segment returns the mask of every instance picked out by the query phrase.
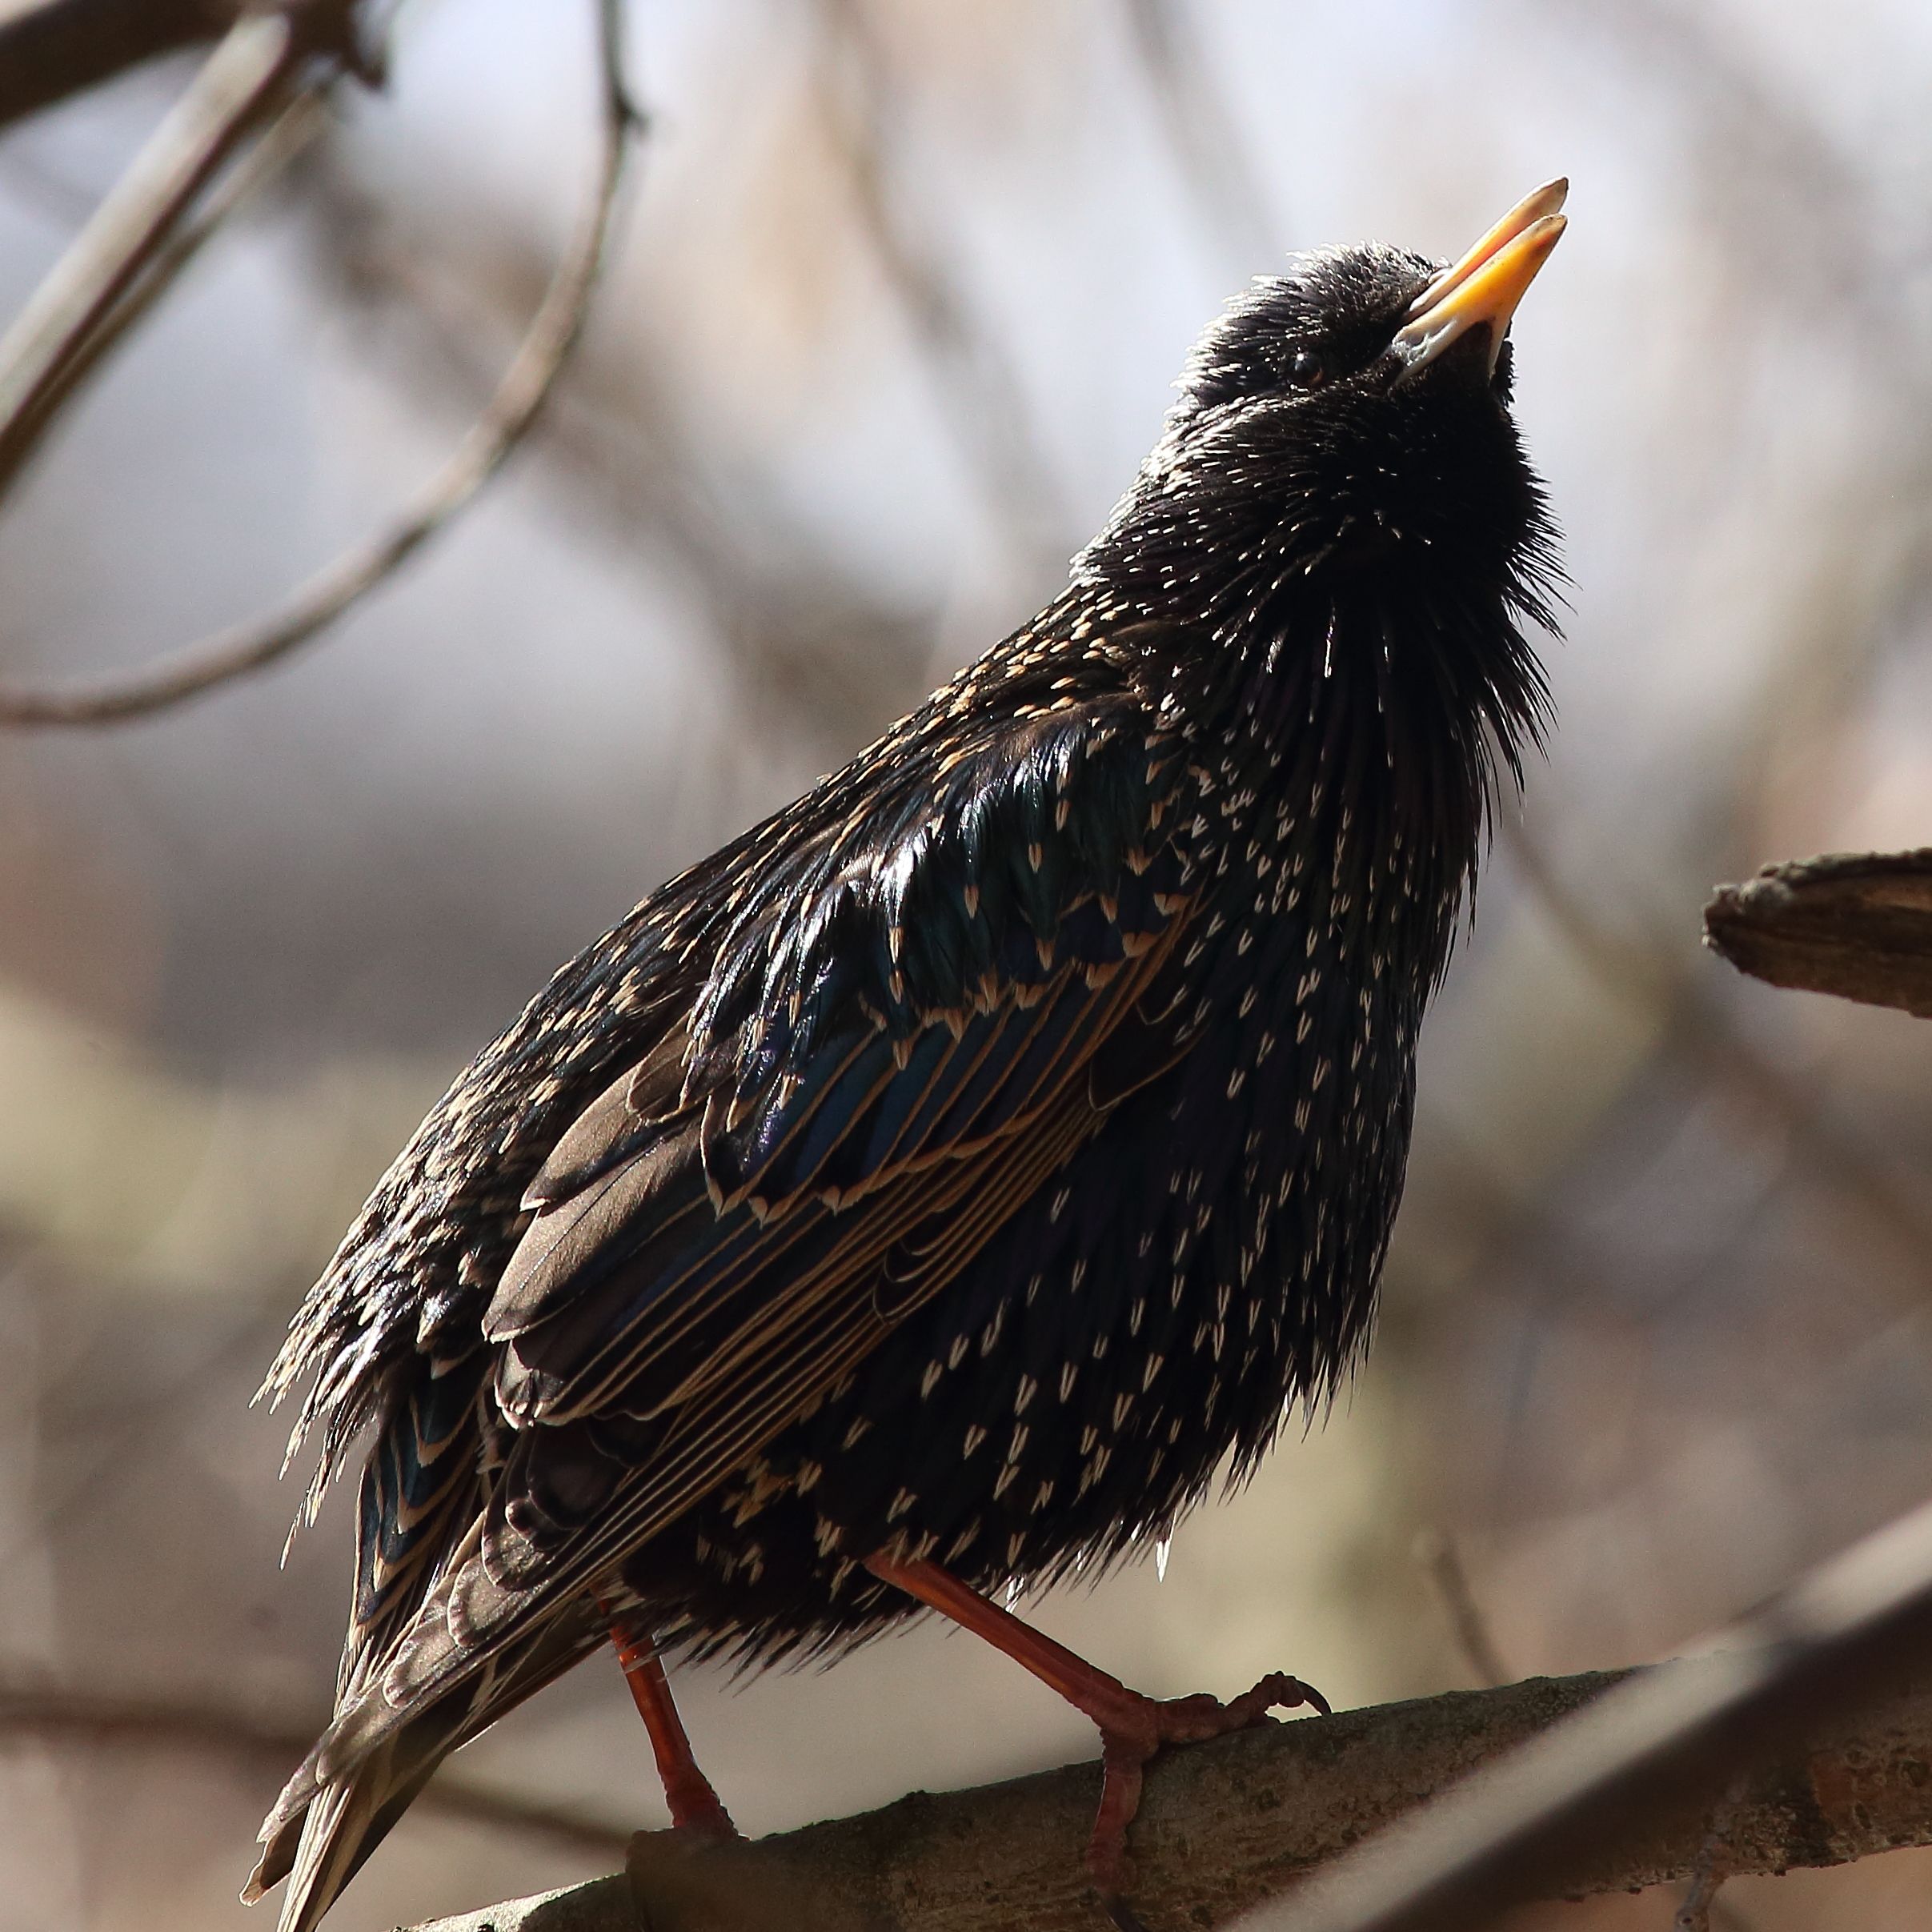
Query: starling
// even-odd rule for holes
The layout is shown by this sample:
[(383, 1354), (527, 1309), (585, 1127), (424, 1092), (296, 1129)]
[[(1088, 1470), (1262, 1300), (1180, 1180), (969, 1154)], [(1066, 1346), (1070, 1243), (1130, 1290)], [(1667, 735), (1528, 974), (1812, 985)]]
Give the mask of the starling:
[(353, 1601), (332, 1721), (275, 1806), (248, 1896), (289, 1875), (283, 1932), (307, 1932), (444, 1758), (586, 1654), (614, 1641), (683, 1830), (732, 1830), (679, 1725), (662, 1658), (728, 1653), (752, 1664), (844, 1647), (926, 1606), (980, 1633), (1096, 1720), (1106, 1771), (1088, 1865), (1104, 1898), (1118, 1898), (1144, 1760), (1314, 1697), (1283, 1676), (1233, 1702), (1145, 1699), (1008, 1614), (988, 1594), (1108, 1562), (1169, 1529), (1223, 1471), (1249, 1471), (1292, 1407), (1330, 1391), (1362, 1349), (1407, 1157), (1417, 1028), (1469, 900), (1488, 816), (1545, 723), (1547, 691), (1525, 623), (1552, 627), (1554, 531), (1510, 417), (1509, 316), (1562, 230), (1561, 182), (1533, 194), (1452, 267), (1379, 245), (1302, 255), (1237, 298), (1192, 351), (1160, 442), (1053, 603), (811, 792), (667, 884), (567, 967), (452, 1086), (393, 1164), (298, 1314), (264, 1388), (278, 1399), (312, 1376), (296, 1433), (320, 1436), (304, 1514), (365, 1433)]

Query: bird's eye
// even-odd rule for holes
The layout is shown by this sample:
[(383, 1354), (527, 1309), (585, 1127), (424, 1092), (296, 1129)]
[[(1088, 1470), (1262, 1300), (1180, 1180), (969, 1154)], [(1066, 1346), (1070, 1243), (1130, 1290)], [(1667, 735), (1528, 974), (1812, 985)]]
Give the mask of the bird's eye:
[(1303, 388), (1314, 388), (1325, 379), (1327, 371), (1324, 359), (1315, 351), (1303, 347), (1296, 351), (1292, 359), (1289, 368), (1290, 378), (1296, 386)]

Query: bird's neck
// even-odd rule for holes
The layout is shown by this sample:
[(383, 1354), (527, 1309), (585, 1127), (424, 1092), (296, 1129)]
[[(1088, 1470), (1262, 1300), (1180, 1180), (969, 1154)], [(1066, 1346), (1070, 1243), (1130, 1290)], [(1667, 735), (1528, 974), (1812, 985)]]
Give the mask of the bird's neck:
[(1473, 609), (1442, 589), (1394, 572), (1368, 569), (1297, 583), (1249, 611), (1204, 612), (1195, 625), (1207, 646), (1171, 659), (1172, 708), (1180, 715), (1217, 791), (1237, 802), (1244, 839), (1266, 838), (1277, 823), (1339, 856), (1379, 900), (1392, 884), (1400, 896), (1455, 907), (1472, 877), (1498, 772), (1514, 770), (1518, 721), (1507, 696), (1522, 679), (1515, 657), (1527, 649), (1501, 608)]

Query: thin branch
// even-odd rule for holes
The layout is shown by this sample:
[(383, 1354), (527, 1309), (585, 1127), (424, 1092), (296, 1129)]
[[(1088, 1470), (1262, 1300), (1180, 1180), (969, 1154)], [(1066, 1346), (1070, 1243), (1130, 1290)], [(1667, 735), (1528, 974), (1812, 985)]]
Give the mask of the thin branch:
[[(0, 1750), (24, 1738), (93, 1747), (194, 1752), (255, 1766), (279, 1782), (290, 1762), (305, 1754), (320, 1727), (319, 1721), (273, 1722), (214, 1706), (152, 1698), (113, 1697), (20, 1681), (0, 1680)], [(432, 1781), (416, 1802), (433, 1813), (543, 1838), (598, 1858), (623, 1857), (632, 1834), (568, 1809), (525, 1800), (445, 1774)]]
[(50, 690), (0, 688), (0, 725), (95, 726), (147, 716), (275, 663), (321, 632), (387, 580), (420, 547), (447, 524), (497, 471), (535, 423), (580, 335), (607, 250), (633, 136), (644, 124), (623, 83), (622, 0), (597, 0), (603, 140), (592, 198), (521, 347), (491, 402), (448, 462), (394, 523), (310, 579), (282, 609), (263, 620), (228, 629), (133, 674)]
[(58, 413), (75, 391), (146, 315), (232, 216), (285, 169), (319, 130), (325, 120), (327, 82), (321, 79), (295, 92), (245, 155), (224, 174), (189, 219), (174, 228), (147, 255), (135, 279), (84, 335), (78, 338), (0, 439), (0, 493), (4, 491)]
[(66, 381), (66, 371), (102, 321), (150, 264), (206, 187), (252, 131), (284, 103), (308, 57), (308, 48), (284, 13), (248, 14), (231, 28), (110, 192), (0, 339), (0, 489), (12, 481), (50, 419), (46, 395)]
[(1506, 1681), (1510, 1675), (1485, 1617), (1477, 1601), (1455, 1542), (1445, 1533), (1433, 1529), (1423, 1532), (1416, 1540), (1413, 1555), (1437, 1595), (1458, 1648), (1479, 1684), (1492, 1687)]
[[(621, 363), (581, 360), (568, 391), (558, 395), (527, 453), (571, 495), (575, 519), (602, 527), (622, 557), (668, 567), (704, 606), (719, 663), (741, 686), (736, 709), (792, 741), (802, 739), (814, 770), (848, 754), (855, 729), (903, 711), (927, 690), (936, 620), (924, 607), (894, 603), (802, 530), (782, 492), (768, 488), (754, 468), (700, 447), (675, 400), (672, 375), (647, 355), (630, 354)], [(476, 380), (476, 367), (530, 271), (521, 245), (487, 285), (442, 262), (423, 237), (375, 229), (367, 196), (336, 171), (327, 152), (308, 167), (301, 205), (314, 237), (314, 267), (342, 305), (386, 325), (371, 341), (410, 400)]]
[(243, 0), (15, 0), (0, 20), (0, 127), (85, 91), (146, 60), (190, 45), (217, 38), (233, 26), (243, 10)]
[(1717, 1894), (1736, 1869), (1730, 1840), (1733, 1816), (1745, 1790), (1742, 1778), (1734, 1784), (1718, 1810), (1693, 1869), (1691, 1878), (1673, 1921), (1673, 1932), (1723, 1932), (1736, 1918)]

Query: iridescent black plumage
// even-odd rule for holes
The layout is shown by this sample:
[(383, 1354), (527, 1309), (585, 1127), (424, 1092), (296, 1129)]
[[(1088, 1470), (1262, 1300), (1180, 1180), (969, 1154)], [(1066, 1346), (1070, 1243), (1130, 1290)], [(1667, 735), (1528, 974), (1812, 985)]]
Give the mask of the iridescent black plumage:
[(935, 1560), (981, 1588), (1114, 1557), (1266, 1448), (1288, 1404), (1329, 1389), (1363, 1343), (1407, 1151), (1416, 1032), (1470, 890), (1493, 780), (1538, 729), (1544, 689), (1518, 618), (1545, 621), (1549, 528), (1480, 333), (1409, 374), (1389, 347), (1432, 264), (1376, 248), (1309, 257), (1241, 298), (1196, 348), (1161, 443), (1055, 603), (808, 795), (661, 889), (560, 975), (451, 1089), (387, 1176), (296, 1321), (270, 1387), (317, 1376), (302, 1420), (323, 1430), (324, 1470), (371, 1424), (355, 1609), (335, 1722), (269, 1822), (263, 1882), (290, 1869), (305, 1810), (316, 1806), (286, 1922), (307, 1926), (443, 1755), (605, 1637), (591, 1589), (629, 1606), (669, 1641), (760, 1658), (861, 1636), (913, 1606), (858, 1565), (876, 1549)]

